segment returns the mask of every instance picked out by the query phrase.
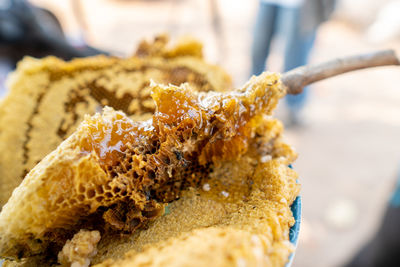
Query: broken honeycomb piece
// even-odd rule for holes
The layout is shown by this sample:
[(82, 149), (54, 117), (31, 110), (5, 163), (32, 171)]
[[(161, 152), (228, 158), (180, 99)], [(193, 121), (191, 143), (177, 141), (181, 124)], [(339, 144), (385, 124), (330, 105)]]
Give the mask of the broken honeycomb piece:
[(284, 92), (277, 74), (266, 73), (253, 78), (240, 90), (227, 93), (194, 93), (186, 84), (179, 87), (154, 85), (152, 95), (157, 107), (152, 119), (144, 122), (133, 122), (121, 112), (116, 112), (109, 108), (105, 110), (103, 115), (97, 114), (92, 117), (87, 117), (77, 130), (53, 152), (44, 158), (27, 176), (14, 193), (0, 214), (0, 256), (20, 258), (42, 253), (49, 247), (61, 247), (79, 229), (89, 227), (105, 231), (121, 231), (132, 232), (149, 221), (163, 214), (165, 204), (178, 198), (182, 190), (190, 186), (196, 186), (207, 177), (213, 166), (218, 167), (221, 161), (234, 160), (245, 154), (254, 141), (258, 140), (256, 134), (258, 127), (264, 123), (264, 114), (269, 115)]
[(100, 235), (99, 231), (90, 231), (81, 229), (78, 233), (75, 234), (71, 240), (68, 240), (58, 255), (58, 260), (61, 266), (82, 267), (88, 267), (92, 258), (96, 255), (97, 251), (96, 245), (100, 240)]
[(179, 39), (174, 47), (168, 47), (169, 38), (167, 34), (163, 34), (156, 36), (153, 42), (150, 42), (146, 40), (141, 41), (136, 51), (135, 55), (139, 57), (160, 56), (167, 58), (171, 58), (185, 56), (192, 56), (201, 58), (203, 57), (202, 48), (202, 44), (197, 41), (189, 36), (182, 37)]
[(6, 202), (14, 189), (34, 166), (64, 140), (73, 133), (82, 121), (85, 114), (93, 114), (101, 110), (106, 105), (122, 111), (130, 117), (136, 120), (150, 119), (155, 107), (150, 95), (150, 79), (160, 83), (180, 85), (185, 82), (190, 82), (192, 89), (196, 91), (221, 91), (230, 89), (231, 85), (229, 76), (219, 67), (205, 63), (201, 56), (202, 45), (195, 40), (179, 42), (174, 46), (169, 47), (168, 38), (164, 36), (156, 39), (154, 43), (146, 42), (146, 47), (140, 46), (135, 56), (125, 59), (102, 56), (77, 59), (68, 62), (52, 57), (41, 59), (35, 59), (27, 57), (19, 63), (16, 71), (9, 76), (8, 83), (9, 92), (0, 105), (0, 165), (0, 209)]

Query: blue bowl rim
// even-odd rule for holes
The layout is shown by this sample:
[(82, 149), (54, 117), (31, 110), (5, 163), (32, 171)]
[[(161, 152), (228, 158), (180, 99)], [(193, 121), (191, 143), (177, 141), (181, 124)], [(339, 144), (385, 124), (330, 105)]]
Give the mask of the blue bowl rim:
[[(294, 245), (294, 252), (290, 254), (289, 259), (285, 267), (290, 267), (292, 264), (297, 246), (300, 229), (301, 219), (302, 208), (301, 197), (299, 196), (298, 195), (292, 204), (291, 207), (292, 214), (295, 220), (295, 224), (290, 228), (289, 233), (289, 238), (290, 242)], [(288, 167), (292, 169), (294, 167), (290, 164)]]
[[(301, 201), (301, 197), (297, 196), (293, 203), (292, 202), (291, 209), (292, 213), (295, 220), (295, 224), (290, 228), (289, 235), (289, 239), (290, 241), (294, 246), (296, 250), (300, 230), (301, 218), (301, 210), (302, 206)], [(294, 252), (290, 254), (289, 259), (286, 265), (286, 267), (290, 267), (292, 264), (294, 258), (295, 252), (294, 250)]]

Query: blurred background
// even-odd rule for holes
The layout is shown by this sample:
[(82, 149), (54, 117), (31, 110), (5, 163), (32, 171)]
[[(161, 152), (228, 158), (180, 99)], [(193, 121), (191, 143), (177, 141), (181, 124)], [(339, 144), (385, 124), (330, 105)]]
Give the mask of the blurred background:
[[(300, 123), (293, 125), (288, 118), (288, 109), (283, 100), (276, 114), (287, 124), (286, 139), (300, 154), (294, 167), (299, 173), (302, 186), (303, 214), (300, 239), (293, 266), (342, 266), (367, 241), (375, 234), (395, 184), (400, 165), (400, 69), (392, 67), (384, 67), (347, 74), (315, 84), (310, 89), (309, 96), (301, 111)], [(150, 39), (159, 33), (168, 32), (173, 39), (183, 35), (194, 36), (203, 42), (206, 61), (222, 65), (233, 78), (235, 85), (240, 86), (248, 79), (252, 71), (252, 46), (256, 19), (260, 4), (257, 0), (86, 0), (31, 0), (32, 4), (50, 11), (58, 21), (68, 43), (81, 52), (96, 53), (100, 50), (118, 56), (130, 56), (142, 38)], [(394, 48), (400, 56), (400, 1), (386, 0), (339, 0), (331, 17), (317, 28), (314, 45), (310, 52), (309, 63), (318, 63), (337, 57), (372, 51), (385, 48)], [(271, 46), (267, 70), (280, 71), (284, 68), (283, 37), (278, 34)], [(9, 52), (1, 50), (0, 78), (2, 85), (8, 72), (14, 68)], [(0, 2), (0, 11), (8, 9), (13, 1)], [(3, 85), (1, 94), (7, 89)]]

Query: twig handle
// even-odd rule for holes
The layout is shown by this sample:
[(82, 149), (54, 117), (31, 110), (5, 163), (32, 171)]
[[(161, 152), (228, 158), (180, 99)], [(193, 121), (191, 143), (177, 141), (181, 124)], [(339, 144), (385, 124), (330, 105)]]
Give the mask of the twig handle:
[(304, 87), (315, 82), (341, 74), (357, 70), (374, 67), (393, 65), (400, 65), (400, 61), (393, 50), (384, 50), (371, 53), (347, 57), (337, 59), (324, 63), (311, 66), (302, 66), (289, 71), (283, 74), (282, 79), (283, 84), (287, 87), (287, 94), (298, 94), (302, 92)]

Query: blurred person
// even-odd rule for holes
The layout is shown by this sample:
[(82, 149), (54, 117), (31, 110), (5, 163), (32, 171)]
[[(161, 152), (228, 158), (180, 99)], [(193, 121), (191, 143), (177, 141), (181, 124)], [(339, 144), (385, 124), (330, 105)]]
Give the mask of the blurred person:
[[(318, 26), (323, 22), (327, 20), (334, 9), (336, 0), (260, 0), (260, 4), (256, 21), (252, 49), (252, 74), (257, 75), (265, 70), (265, 63), (268, 57), (272, 40), (276, 35), (280, 35), (283, 39), (285, 48), (284, 51), (284, 62), (283, 71), (287, 71), (296, 67), (307, 64), (310, 53), (314, 43)], [(286, 101), (289, 111), (289, 126), (297, 125), (301, 123), (300, 118), (300, 113), (306, 101), (308, 92), (308, 88), (304, 88), (303, 94), (297, 95), (286, 95)]]
[(344, 267), (400, 267), (400, 171), (399, 173), (396, 186), (385, 212), (378, 230), (372, 239), (366, 244), (362, 248)]
[(80, 46), (74, 46), (69, 43), (65, 37), (58, 19), (48, 10), (36, 7), (24, 0), (0, 0), (0, 80), (0, 87), (4, 86), (4, 80), (8, 72), (15, 68), (17, 62), (27, 55), (35, 57), (42, 57), (52, 55), (59, 57), (65, 60), (69, 60), (76, 57), (82, 57), (95, 55), (104, 52), (83, 44)]
[(81, 57), (105, 53), (84, 44), (78, 47), (71, 45), (66, 39), (58, 19), (48, 10), (36, 7), (24, 0), (2, 0), (0, 4), (0, 55), (9, 57), (15, 63), (21, 59), (25, 55), (30, 55), (36, 57), (42, 57), (48, 55), (53, 55), (68, 60), (77, 57)]

